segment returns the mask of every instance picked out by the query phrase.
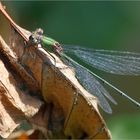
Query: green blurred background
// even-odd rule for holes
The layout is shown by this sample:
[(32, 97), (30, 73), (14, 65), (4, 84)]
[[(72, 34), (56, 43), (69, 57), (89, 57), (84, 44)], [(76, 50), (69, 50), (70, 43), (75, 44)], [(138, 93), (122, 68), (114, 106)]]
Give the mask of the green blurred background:
[[(46, 34), (51, 37), (60, 42), (59, 43), (80, 45), (86, 47), (92, 47), (98, 49), (124, 50), (131, 51), (140, 52), (140, 2), (123, 2), (117, 1), (113, 2), (97, 1), (39, 1), (16, 1), (12, 2), (8, 1), (3, 1), (3, 3), (6, 7), (8, 12), (17, 23), (22, 27), (32, 31), (39, 27), (43, 28)], [(109, 88), (108, 89), (111, 94), (116, 100), (119, 104), (117, 106), (111, 105), (113, 109), (113, 114), (109, 115), (101, 111), (104, 118), (108, 126), (111, 131), (114, 140), (123, 139), (140, 139), (140, 109), (131, 103), (126, 99), (116, 94), (116, 92)], [(140, 101), (140, 87), (139, 85), (140, 81), (140, 77), (126, 76), (118, 76), (105, 73), (95, 70), (98, 74), (107, 80), (112, 82), (117, 87), (135, 99)]]

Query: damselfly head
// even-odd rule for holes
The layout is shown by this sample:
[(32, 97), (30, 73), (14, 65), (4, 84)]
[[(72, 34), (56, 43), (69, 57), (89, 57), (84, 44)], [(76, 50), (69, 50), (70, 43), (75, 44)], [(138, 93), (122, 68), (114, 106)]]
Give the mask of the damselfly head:
[(43, 34), (43, 30), (40, 28), (37, 29), (33, 32), (32, 33), (29, 37), (29, 44), (32, 45), (36, 45), (41, 43), (41, 39)]
[(31, 34), (29, 37), (29, 42), (27, 42), (31, 45), (36, 45), (40, 43), (40, 40), (35, 34)]
[(42, 35), (43, 35), (43, 30), (44, 29), (38, 28), (35, 30), (35, 34)]

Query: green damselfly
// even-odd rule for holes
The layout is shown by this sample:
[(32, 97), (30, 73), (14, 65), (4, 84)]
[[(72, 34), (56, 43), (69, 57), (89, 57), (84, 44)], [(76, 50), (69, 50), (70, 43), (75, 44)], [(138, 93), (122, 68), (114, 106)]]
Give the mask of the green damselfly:
[(140, 103), (136, 101), (126, 94), (96, 74), (87, 68), (71, 58), (71, 57), (66, 54), (67, 53), (71, 54), (77, 57), (84, 62), (88, 64), (92, 67), (99, 69), (112, 74), (125, 75), (140, 75), (140, 55), (139, 53), (127, 52), (118, 51), (104, 50), (100, 50), (92, 49), (82, 48), (78, 46), (68, 45), (61, 45), (56, 41), (53, 39), (43, 35), (43, 31), (42, 29), (38, 29), (34, 32), (33, 32), (29, 38), (30, 43), (40, 45), (44, 48), (48, 49), (50, 46), (53, 50), (53, 51), (61, 57), (64, 58), (70, 62), (69, 64), (75, 68), (77, 77), (82, 85), (92, 94), (98, 98), (100, 107), (106, 112), (108, 113), (112, 113), (112, 110), (106, 98), (108, 98), (112, 103), (117, 104), (116, 102), (98, 80), (100, 80), (101, 81), (115, 90), (121, 95), (125, 97), (133, 103), (140, 107)]

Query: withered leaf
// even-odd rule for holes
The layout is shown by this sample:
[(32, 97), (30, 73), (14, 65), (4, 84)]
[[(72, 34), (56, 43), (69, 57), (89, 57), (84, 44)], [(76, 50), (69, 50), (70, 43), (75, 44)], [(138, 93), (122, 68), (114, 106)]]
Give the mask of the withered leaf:
[[(82, 138), (89, 139), (110, 139), (110, 134), (108, 129), (102, 117), (99, 112), (97, 105), (97, 99), (83, 88), (78, 81), (75, 76), (74, 70), (68, 66), (63, 63), (59, 57), (53, 53), (46, 52), (43, 48), (39, 48), (36, 46), (28, 46), (28, 38), (31, 33), (15, 24), (12, 19), (6, 16), (6, 12), (1, 5), (0, 7), (1, 11), (7, 18), (9, 22), (15, 30), (12, 29), (11, 43), (10, 47), (15, 56), (17, 61), (20, 65), (23, 70), (23, 73), (20, 73), (17, 67), (15, 68), (20, 80), (18, 82), (22, 79), (27, 87), (27, 91), (35, 92), (36, 95), (41, 93), (45, 102), (45, 108), (41, 108), (39, 112), (32, 118), (30, 120), (31, 123), (36, 125), (38, 129), (40, 129), (47, 137), (52, 138), (67, 138), (78, 139)], [(20, 90), (18, 90), (18, 97), (16, 100), (14, 97), (15, 103), (22, 98), (19, 98)], [(22, 112), (25, 116), (25, 111), (18, 106), (20, 109), (22, 115)], [(13, 84), (13, 88), (17, 89), (17, 85)], [(31, 102), (30, 105), (34, 105), (34, 102)], [(37, 103), (39, 110), (40, 104)], [(8, 86), (4, 84), (6, 88)], [(25, 95), (28, 96), (27, 92)], [(35, 90), (32, 88), (35, 87)], [(9, 94), (12, 95), (12, 93)]]

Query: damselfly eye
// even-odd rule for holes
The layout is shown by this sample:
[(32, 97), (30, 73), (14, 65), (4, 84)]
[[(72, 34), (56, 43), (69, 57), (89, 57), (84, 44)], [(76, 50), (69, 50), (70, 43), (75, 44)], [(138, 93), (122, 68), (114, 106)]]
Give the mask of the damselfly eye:
[(30, 42), (31, 41), (33, 40), (33, 36), (31, 34), (29, 37)]
[(39, 28), (38, 29), (37, 28), (35, 32), (37, 33), (35, 34), (42, 35), (43, 35), (43, 29)]
[(40, 42), (34, 35), (33, 33), (31, 36), (30, 34), (29, 40), (29, 44), (30, 44), (34, 45), (40, 43)]
[(35, 37), (34, 39), (33, 35), (30, 35), (29, 38), (29, 43), (32, 44), (36, 44)]

